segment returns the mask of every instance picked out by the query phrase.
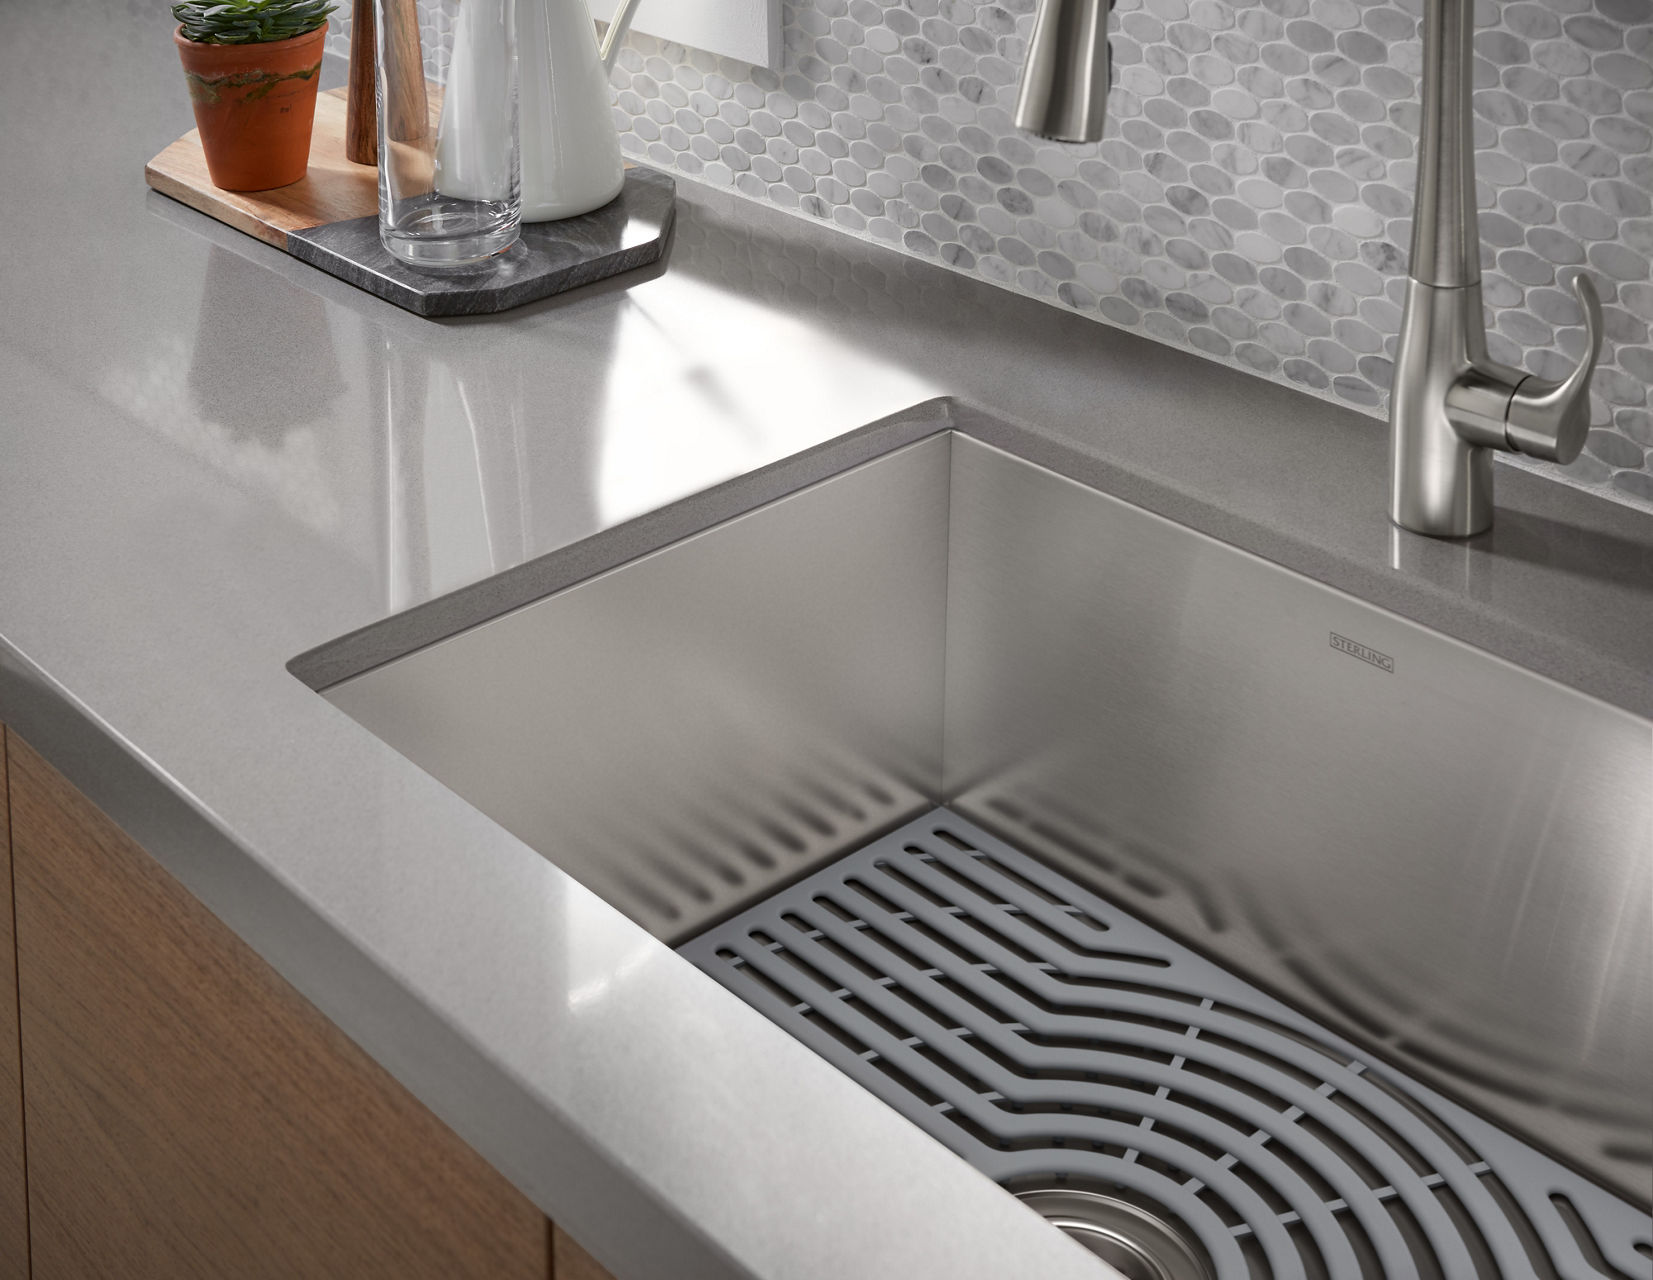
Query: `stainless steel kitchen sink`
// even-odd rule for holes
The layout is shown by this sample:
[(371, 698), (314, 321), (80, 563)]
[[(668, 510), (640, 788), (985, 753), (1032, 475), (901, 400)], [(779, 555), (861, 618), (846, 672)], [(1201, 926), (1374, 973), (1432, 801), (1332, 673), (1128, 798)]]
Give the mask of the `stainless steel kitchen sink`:
[(1648, 722), (1028, 461), (957, 428), (902, 442), (876, 433), (838, 453), (849, 465), (799, 488), (782, 474), (753, 476), (296, 659), (292, 669), (331, 701), (663, 940), (683, 944), (939, 806), (1105, 904), (1328, 1028), (1326, 1033), (1525, 1138), (1618, 1195), (1645, 1207), (1653, 1141), (1653, 727)]

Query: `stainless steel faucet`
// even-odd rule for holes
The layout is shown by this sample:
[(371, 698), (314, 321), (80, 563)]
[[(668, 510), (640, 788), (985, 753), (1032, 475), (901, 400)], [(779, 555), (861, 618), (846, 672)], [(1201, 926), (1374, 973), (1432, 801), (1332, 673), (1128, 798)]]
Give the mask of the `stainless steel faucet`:
[[(1405, 529), (1438, 537), (1463, 537), (1482, 532), (1492, 524), (1492, 450), (1514, 451), (1566, 465), (1578, 456), (1589, 428), (1589, 382), (1601, 350), (1602, 314), (1596, 291), (1583, 272), (1573, 278), (1587, 328), (1587, 353), (1569, 377), (1556, 383), (1492, 362), (1487, 355), (1481, 293), (1471, 108), (1473, 0), (1425, 0), (1423, 43), (1424, 70), (1418, 170), (1407, 296), (1391, 389), (1391, 519)], [(1109, 76), (1105, 0), (1040, 0), (1015, 117), (1017, 127), (1064, 141), (1094, 141), (1101, 138)]]

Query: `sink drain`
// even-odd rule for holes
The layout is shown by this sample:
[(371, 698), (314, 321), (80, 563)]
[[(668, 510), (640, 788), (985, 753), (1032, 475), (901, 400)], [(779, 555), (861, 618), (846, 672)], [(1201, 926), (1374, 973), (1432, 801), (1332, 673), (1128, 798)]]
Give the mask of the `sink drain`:
[(1169, 1224), (1134, 1204), (1094, 1192), (1072, 1189), (1051, 1189), (1020, 1192), (1017, 1197), (1098, 1257), (1112, 1266), (1127, 1280), (1210, 1280), (1209, 1272), (1191, 1245)]
[[(1646, 1214), (1425, 1086), (1370, 1060), (1361, 1049), (943, 808), (842, 859), (682, 946), (684, 955), (1002, 1185), (1160, 1208), (1183, 1227), (1216, 1280), (1653, 1280), (1653, 1229)], [(1086, 1219), (1082, 1197), (1061, 1202), (1064, 1228), (1095, 1249), (1106, 1246), (1148, 1280), (1179, 1280), (1175, 1248), (1155, 1249), (1135, 1218)]]

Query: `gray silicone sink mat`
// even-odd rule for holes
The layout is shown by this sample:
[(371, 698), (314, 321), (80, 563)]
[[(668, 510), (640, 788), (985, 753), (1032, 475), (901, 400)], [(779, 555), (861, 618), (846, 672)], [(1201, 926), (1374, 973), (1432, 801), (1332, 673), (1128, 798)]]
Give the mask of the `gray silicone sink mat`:
[(1111, 1192), (1176, 1219), (1203, 1245), (1219, 1280), (1362, 1280), (1653, 1277), (1653, 1225), (1646, 1214), (1420, 1083), (1393, 1072), (1282, 1003), (942, 807), (849, 855), (681, 946), (682, 954), (997, 1182), (1013, 1189), (1067, 1185)]

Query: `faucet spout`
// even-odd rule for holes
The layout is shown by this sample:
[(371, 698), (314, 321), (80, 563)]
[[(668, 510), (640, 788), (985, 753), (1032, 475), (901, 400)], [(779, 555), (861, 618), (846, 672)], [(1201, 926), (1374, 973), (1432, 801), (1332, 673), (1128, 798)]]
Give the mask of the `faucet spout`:
[(1093, 142), (1101, 139), (1105, 123), (1105, 104), (1110, 85), (1111, 65), (1106, 35), (1108, 0), (1039, 0), (1014, 118), (1017, 128), (1062, 142)]
[(1411, 280), (1438, 287), (1460, 287), (1480, 282), (1479, 245), (1471, 100), (1473, 0), (1426, 0), (1423, 21), (1424, 56), (1418, 163), (1409, 272)]

